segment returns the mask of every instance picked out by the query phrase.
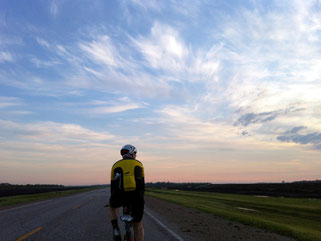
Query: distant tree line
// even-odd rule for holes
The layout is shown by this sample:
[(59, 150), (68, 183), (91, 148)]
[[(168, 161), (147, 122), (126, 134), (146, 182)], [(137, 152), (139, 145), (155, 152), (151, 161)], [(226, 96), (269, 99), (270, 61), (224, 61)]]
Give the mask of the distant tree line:
[(17, 195), (36, 194), (41, 193), (59, 191), (76, 190), (74, 189), (92, 188), (107, 187), (107, 185), (102, 185), (82, 186), (67, 186), (61, 185), (41, 184), (35, 184), (19, 185), (15, 185), (7, 183), (1, 183), (0, 186), (0, 197), (10, 196)]
[(153, 188), (170, 189), (193, 191), (219, 192), (223, 193), (244, 194), (255, 195), (283, 197), (310, 198), (321, 198), (321, 180), (317, 180), (313, 181), (300, 181), (288, 183), (284, 182), (280, 183), (266, 183), (244, 184), (222, 184), (200, 183), (175, 183), (167, 182), (147, 183), (147, 187)]

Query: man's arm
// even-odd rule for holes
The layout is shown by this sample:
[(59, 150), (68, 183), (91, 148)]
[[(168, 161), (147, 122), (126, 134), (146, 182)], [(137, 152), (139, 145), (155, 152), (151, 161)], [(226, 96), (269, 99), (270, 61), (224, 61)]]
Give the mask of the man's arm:
[[(123, 190), (123, 172), (122, 168), (118, 166), (119, 167), (114, 168), (114, 167), (112, 168), (111, 179), (111, 193), (117, 192)], [(120, 178), (117, 178), (116, 174), (120, 173)]]
[(136, 166), (135, 168), (135, 172), (136, 186), (136, 190), (143, 190), (144, 192), (145, 188), (144, 173), (144, 168), (141, 166)]

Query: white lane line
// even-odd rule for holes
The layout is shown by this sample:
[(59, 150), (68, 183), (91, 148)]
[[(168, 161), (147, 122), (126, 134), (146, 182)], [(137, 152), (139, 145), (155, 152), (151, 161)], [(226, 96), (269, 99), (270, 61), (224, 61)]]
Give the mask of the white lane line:
[(153, 219), (162, 227), (166, 230), (173, 236), (178, 240), (180, 241), (184, 241), (181, 237), (171, 230), (161, 222), (148, 211), (145, 208), (145, 212)]
[(10, 211), (19, 209), (30, 206), (37, 205), (38, 204), (48, 202), (53, 200), (45, 200), (47, 201), (43, 201), (39, 202), (26, 205), (17, 207), (15, 208), (8, 209), (0, 211), (0, 213), (2, 213)]

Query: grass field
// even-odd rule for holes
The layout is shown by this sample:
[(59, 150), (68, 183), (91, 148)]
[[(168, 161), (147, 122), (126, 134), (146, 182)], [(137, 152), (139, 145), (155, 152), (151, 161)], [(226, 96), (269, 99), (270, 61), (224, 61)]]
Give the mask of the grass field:
[(148, 189), (146, 194), (152, 196), (179, 204), (229, 219), (262, 228), (300, 240), (305, 241), (321, 241), (321, 199), (307, 199), (283, 198), (243, 195), (227, 194), (208, 192), (178, 191), (172, 190)]
[(0, 198), (0, 207), (9, 207), (21, 204), (29, 203), (44, 200), (49, 199), (66, 196), (97, 189), (98, 188), (85, 188), (81, 189), (71, 190), (65, 191), (61, 191), (42, 193), (38, 194), (22, 195), (3, 197)]

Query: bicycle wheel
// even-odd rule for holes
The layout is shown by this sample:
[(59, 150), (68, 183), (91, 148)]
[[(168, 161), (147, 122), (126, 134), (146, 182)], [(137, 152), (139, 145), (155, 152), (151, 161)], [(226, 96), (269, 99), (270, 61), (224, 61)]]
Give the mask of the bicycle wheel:
[(126, 222), (125, 225), (126, 232), (124, 236), (124, 241), (133, 241), (132, 231), (131, 230), (131, 224), (128, 222)]
[(133, 236), (132, 238), (131, 234), (127, 234), (129, 235), (125, 234), (124, 239), (124, 241), (133, 241)]

